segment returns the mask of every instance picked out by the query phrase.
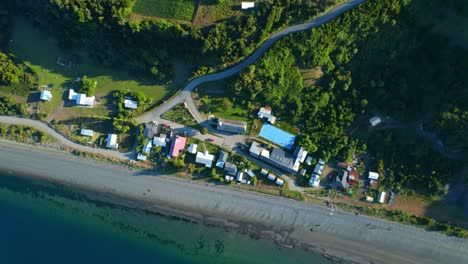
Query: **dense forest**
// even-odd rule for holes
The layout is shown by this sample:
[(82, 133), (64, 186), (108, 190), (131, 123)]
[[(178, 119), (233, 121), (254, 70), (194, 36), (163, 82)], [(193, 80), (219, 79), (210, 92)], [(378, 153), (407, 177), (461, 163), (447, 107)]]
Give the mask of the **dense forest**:
[(30, 18), (32, 22), (56, 36), (60, 41), (62, 48), (74, 51), (85, 51), (91, 54), (95, 61), (106, 66), (121, 67), (142, 74), (153, 76), (156, 81), (167, 81), (173, 74), (172, 65), (174, 58), (180, 58), (196, 66), (206, 66), (207, 58), (213, 58), (208, 62), (216, 64), (211, 66), (222, 65), (232, 63), (249, 54), (266, 38), (274, 31), (290, 23), (295, 23), (309, 19), (339, 0), (308, 1), (296, 0), (276, 0), (259, 2), (254, 11), (250, 12), (243, 16), (235, 17), (220, 22), (212, 26), (196, 30), (186, 25), (173, 23), (163, 20), (134, 21), (129, 19), (135, 0), (97, 1), (66, 0), (19, 0), (11, 2), (20, 13)]
[[(433, 129), (447, 146), (455, 148), (461, 153), (466, 152), (468, 140), (464, 135), (468, 126), (467, 98), (468, 78), (465, 72), (468, 66), (468, 50), (455, 46), (445, 37), (430, 31), (437, 19), (443, 19), (450, 9), (461, 1), (433, 1), (429, 4), (420, 0), (387, 0), (383, 1), (370, 1), (319, 28), (289, 36), (278, 43), (259, 61), (231, 80), (231, 93), (237, 98), (237, 103), (245, 106), (270, 104), (279, 118), (291, 121), (301, 129), (301, 144), (324, 159), (336, 158), (340, 160), (350, 160), (354, 154), (362, 152), (369, 146), (370, 154), (374, 156), (373, 169), (379, 167), (387, 185), (434, 193), (460, 169), (460, 162), (448, 160), (435, 151), (431, 142), (418, 138), (415, 131), (409, 132), (419, 122), (427, 129)], [(388, 116), (396, 123), (395, 127), (407, 128), (406, 132), (389, 130), (375, 131), (367, 137), (354, 137), (349, 133), (362, 118), (369, 117), (373, 112)], [(319, 67), (324, 74), (317, 83), (306, 86), (298, 75), (300, 69), (310, 69)], [(457, 9), (462, 15), (465, 9)]]
[(272, 33), (290, 24), (295, 24), (309, 20), (327, 8), (341, 1), (337, 0), (324, 0), (314, 1), (292, 0), (274, 0), (270, 1), (262, 1), (256, 3), (255, 10), (243, 16), (235, 17), (221, 23), (218, 23), (211, 27), (193, 31), (192, 35), (202, 48), (200, 52), (205, 56), (215, 57), (218, 64), (228, 64), (236, 61), (249, 54), (264, 40)]
[(187, 53), (186, 48), (191, 46), (185, 44), (182, 27), (162, 20), (137, 22), (130, 22), (126, 19), (131, 13), (134, 1), (132, 0), (98, 1), (89, 1), (73, 0), (69, 1), (57, 0), (52, 1), (46, 0), (20, 0), (14, 2), (16, 9), (38, 26), (56, 36), (62, 48), (73, 51), (85, 51), (90, 54), (93, 59), (100, 64), (113, 67), (122, 67), (130, 71), (142, 74), (151, 75), (158, 81), (167, 79), (172, 73), (171, 60), (176, 54)]

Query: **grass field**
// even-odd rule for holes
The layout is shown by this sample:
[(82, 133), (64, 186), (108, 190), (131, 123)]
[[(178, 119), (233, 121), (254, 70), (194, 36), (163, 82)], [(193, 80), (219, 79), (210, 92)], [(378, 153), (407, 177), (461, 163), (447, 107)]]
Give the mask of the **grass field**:
[(155, 17), (160, 17), (164, 18), (180, 20), (191, 21), (195, 12), (196, 0), (137, 0), (133, 9), (134, 13), (139, 14), (144, 16)]
[(243, 14), (240, 9), (241, 0), (225, 0), (218, 4), (217, 5), (216, 0), (201, 0), (201, 3), (195, 16), (193, 23), (194, 27), (199, 28), (211, 25), (218, 21), (226, 19), (233, 16), (239, 16)]
[(168, 120), (179, 123), (189, 126), (195, 127), (199, 127), (198, 123), (195, 121), (189, 112), (184, 106), (183, 104), (180, 104), (163, 114), (162, 117)]
[(33, 69), (39, 75), (39, 85), (48, 85), (52, 90), (54, 101), (48, 103), (47, 110), (52, 112), (54, 107), (59, 107), (61, 103), (61, 99), (73, 79), (85, 75), (97, 81), (96, 98), (101, 106), (108, 102), (107, 96), (112, 90), (124, 89), (137, 90), (142, 92), (152, 99), (154, 103), (161, 101), (167, 95), (169, 91), (167, 86), (154, 85), (148, 80), (133, 76), (127, 72), (103, 67), (95, 64), (85, 55), (79, 55), (79, 59), (75, 59), (71, 68), (62, 67), (56, 64), (57, 57), (70, 57), (68, 54), (60, 50), (55, 40), (46, 34), (37, 30), (28, 21), (18, 16), (14, 21), (14, 26), (11, 45), (11, 53)]

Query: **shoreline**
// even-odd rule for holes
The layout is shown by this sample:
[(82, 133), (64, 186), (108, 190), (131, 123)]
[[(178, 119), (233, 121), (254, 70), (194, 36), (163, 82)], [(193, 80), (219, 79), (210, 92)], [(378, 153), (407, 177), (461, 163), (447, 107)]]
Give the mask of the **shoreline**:
[(468, 241), (413, 227), (365, 216), (356, 216), (350, 213), (338, 210), (332, 215), (328, 208), (269, 195), (242, 191), (220, 186), (214, 187), (191, 183), (156, 174), (152, 171), (132, 170), (113, 164), (71, 156), (59, 151), (52, 151), (0, 141), (0, 170), (14, 175), (48, 181), (69, 187), (94, 198), (133, 208), (138, 208), (155, 213), (219, 228), (229, 228), (248, 235), (254, 239), (270, 239), (280, 246), (301, 248), (321, 255), (333, 260), (349, 263), (419, 263), (424, 261), (428, 263), (461, 263), (468, 262)]

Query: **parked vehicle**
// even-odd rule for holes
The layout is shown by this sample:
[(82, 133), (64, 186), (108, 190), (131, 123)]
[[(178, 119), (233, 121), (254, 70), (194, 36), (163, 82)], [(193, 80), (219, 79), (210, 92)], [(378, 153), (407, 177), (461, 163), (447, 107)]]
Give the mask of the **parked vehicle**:
[(214, 142), (214, 139), (212, 138), (207, 138), (206, 141), (209, 142)]

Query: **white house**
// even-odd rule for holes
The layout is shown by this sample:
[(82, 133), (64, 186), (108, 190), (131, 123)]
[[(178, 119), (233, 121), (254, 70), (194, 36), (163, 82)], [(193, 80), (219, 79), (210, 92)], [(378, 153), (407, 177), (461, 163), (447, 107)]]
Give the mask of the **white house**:
[(40, 100), (49, 101), (52, 99), (52, 95), (50, 91), (46, 90), (42, 90), (40, 96)]
[(87, 129), (82, 128), (80, 132), (81, 135), (86, 136), (92, 137), (93, 135), (93, 130)]
[(191, 143), (193, 144), (190, 144), (188, 148), (188, 152), (192, 154), (196, 154), (197, 152), (197, 144)]
[(254, 2), (241, 2), (241, 9), (244, 10), (252, 8), (254, 8), (255, 4)]
[(87, 97), (87, 95), (85, 94), (77, 93), (73, 90), (75, 89), (70, 89), (69, 92), (69, 100), (75, 100), (75, 101), (77, 105), (92, 106), (94, 105), (95, 97), (96, 96)]
[(369, 121), (369, 122), (371, 125), (373, 127), (377, 125), (382, 122), (381, 118), (377, 116), (372, 117)]
[(146, 145), (144, 145), (142, 152), (148, 154), (150, 154), (151, 153), (152, 143), (150, 140)]
[(214, 159), (214, 155), (210, 154), (206, 151), (202, 152), (197, 152), (196, 157), (196, 158), (195, 162), (197, 163), (204, 164), (206, 168), (211, 168)]
[(144, 155), (140, 153), (138, 153), (137, 156), (137, 160), (146, 161), (147, 159), (148, 158)]
[(126, 99), (124, 101), (124, 107), (126, 108), (133, 109), (137, 109), (138, 105), (138, 102), (134, 100)]
[(315, 174), (312, 174), (310, 179), (308, 185), (312, 187), (318, 187), (320, 183), (320, 179), (319, 175)]
[(283, 186), (284, 182), (285, 181), (280, 178), (277, 178), (275, 183), (280, 186)]
[(372, 180), (378, 180), (379, 176), (379, 175), (378, 173), (369, 171), (368, 178)]
[(108, 136), (106, 140), (107, 144), (106, 145), (107, 148), (117, 149), (118, 147), (117, 139), (117, 135), (115, 134), (108, 134)]
[(162, 134), (158, 137), (154, 137), (153, 140), (153, 145), (156, 146), (166, 147), (167, 142), (166, 141), (166, 134)]

